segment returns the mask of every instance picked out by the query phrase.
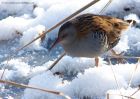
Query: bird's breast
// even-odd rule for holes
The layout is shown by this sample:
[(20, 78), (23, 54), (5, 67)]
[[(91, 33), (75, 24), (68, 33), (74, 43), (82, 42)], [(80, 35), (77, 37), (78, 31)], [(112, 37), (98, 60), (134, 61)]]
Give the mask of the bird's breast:
[(107, 37), (105, 37), (105, 35), (101, 33), (88, 33), (90, 34), (84, 37), (85, 38), (76, 39), (73, 43), (69, 44), (64, 44), (62, 45), (66, 53), (71, 56), (76, 57), (88, 57), (90, 58), (99, 56), (104, 53), (107, 49), (108, 45), (107, 47)]

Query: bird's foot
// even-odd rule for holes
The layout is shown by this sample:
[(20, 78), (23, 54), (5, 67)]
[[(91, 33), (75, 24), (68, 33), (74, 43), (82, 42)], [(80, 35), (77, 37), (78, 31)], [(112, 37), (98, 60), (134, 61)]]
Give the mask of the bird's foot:
[(95, 66), (98, 67), (99, 67), (99, 57), (95, 57)]
[(124, 52), (122, 52), (118, 54), (112, 49), (111, 51), (114, 57), (117, 58), (117, 62), (118, 64), (121, 63), (126, 63), (127, 61), (123, 58), (124, 54)]
[(64, 74), (60, 72), (56, 72), (52, 74), (55, 75), (56, 75), (60, 77), (61, 79), (64, 75)]

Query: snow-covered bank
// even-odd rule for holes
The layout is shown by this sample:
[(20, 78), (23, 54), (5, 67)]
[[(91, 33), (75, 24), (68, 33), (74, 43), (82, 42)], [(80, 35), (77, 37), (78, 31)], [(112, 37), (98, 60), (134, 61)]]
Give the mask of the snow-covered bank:
[[(46, 72), (38, 75), (34, 77), (29, 81), (29, 85), (32, 85), (37, 86), (41, 88), (45, 88), (49, 89), (58, 90), (63, 92), (66, 94), (67, 94), (75, 99), (83, 99), (84, 97), (88, 97), (93, 99), (97, 98), (96, 97), (105, 99), (105, 94), (106, 94), (108, 90), (112, 89), (113, 90), (117, 89), (117, 87), (111, 67), (106, 65), (106, 66), (101, 67), (97, 68), (92, 68), (86, 69), (84, 73), (83, 74), (79, 73), (75, 79), (74, 79), (70, 82), (64, 81), (63, 85), (62, 83), (62, 79), (58, 77), (60, 76), (55, 76), (50, 72)], [(131, 77), (131, 74), (135, 68), (135, 64), (121, 64), (119, 65), (113, 66), (117, 80), (119, 84), (120, 88), (122, 88), (126, 89), (128, 85), (129, 81)], [(24, 95), (22, 99), (29, 99), (27, 98), (34, 99), (39, 99), (37, 98), (44, 99), (62, 99), (62, 97), (58, 97), (58, 96), (30, 89), (27, 89), (24, 91)], [(140, 68), (139, 66), (132, 81), (131, 87), (134, 87), (139, 85), (140, 83), (140, 77), (139, 79), (140, 72)], [(134, 88), (131, 92), (133, 93), (135, 91)], [(113, 99), (115, 98), (111, 98), (109, 99)], [(117, 99), (116, 97), (115, 99)]]

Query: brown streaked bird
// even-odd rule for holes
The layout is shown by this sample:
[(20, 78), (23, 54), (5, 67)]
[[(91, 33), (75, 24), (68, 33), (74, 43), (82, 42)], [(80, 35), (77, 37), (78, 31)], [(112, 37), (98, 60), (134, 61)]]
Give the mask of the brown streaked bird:
[(112, 17), (100, 15), (90, 14), (84, 14), (70, 20), (62, 25), (59, 30), (58, 37), (51, 47), (50, 50), (58, 43), (60, 43), (64, 49), (67, 54), (74, 57), (82, 57), (95, 58), (95, 65), (98, 66), (98, 62), (99, 62), (98, 56), (99, 56), (106, 52), (110, 50), (115, 54), (115, 52), (111, 49), (115, 46), (116, 46), (119, 41), (123, 30), (125, 30), (130, 26), (133, 21), (131, 20), (126, 21), (124, 20)]

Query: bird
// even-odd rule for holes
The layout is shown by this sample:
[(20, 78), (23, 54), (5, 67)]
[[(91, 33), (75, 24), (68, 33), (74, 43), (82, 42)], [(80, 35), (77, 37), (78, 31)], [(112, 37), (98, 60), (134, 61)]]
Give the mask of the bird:
[(95, 66), (99, 67), (99, 59), (98, 57), (107, 52), (110, 51), (117, 56), (116, 52), (113, 49), (118, 43), (123, 32), (124, 31), (128, 29), (135, 21), (133, 20), (125, 20), (118, 18), (113, 17), (104, 15), (97, 15), (89, 13), (85, 14), (83, 14), (76, 17), (64, 23), (64, 24), (60, 26), (58, 33), (58, 37), (57, 38), (51, 46), (49, 50), (50, 50), (55, 47), (58, 43), (60, 43), (64, 49), (67, 55), (69, 55), (73, 57), (80, 57), (95, 58)]

